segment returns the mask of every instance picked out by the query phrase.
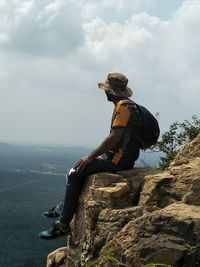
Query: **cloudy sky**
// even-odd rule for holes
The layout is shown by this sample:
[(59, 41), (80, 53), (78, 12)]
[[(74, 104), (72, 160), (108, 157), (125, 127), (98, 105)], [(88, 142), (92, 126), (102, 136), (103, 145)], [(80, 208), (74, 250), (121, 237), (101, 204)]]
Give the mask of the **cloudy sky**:
[(48, 144), (61, 144), (93, 147), (99, 144), (109, 132), (111, 115), (114, 106), (106, 100), (104, 93), (97, 86), (97, 82), (105, 80), (109, 72), (123, 72), (129, 79), (129, 86), (135, 91), (132, 99), (148, 108), (154, 113), (159, 112), (159, 119), (162, 132), (168, 129), (169, 125), (176, 120), (190, 119), (193, 114), (199, 115), (200, 83), (200, 0), (71, 0), (0, 0), (0, 142), (8, 142)]

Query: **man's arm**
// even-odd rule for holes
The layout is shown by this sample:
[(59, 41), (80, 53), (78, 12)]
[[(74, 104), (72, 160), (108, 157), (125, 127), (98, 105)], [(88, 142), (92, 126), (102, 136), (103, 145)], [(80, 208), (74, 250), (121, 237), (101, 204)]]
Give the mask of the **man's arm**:
[(124, 128), (119, 127), (121, 128), (113, 128), (110, 133), (100, 145), (99, 147), (98, 147), (92, 152), (88, 155), (83, 157), (75, 164), (74, 169), (75, 169), (79, 172), (83, 171), (87, 164), (91, 162), (94, 158), (99, 156), (113, 148), (113, 146), (117, 144), (120, 140), (122, 136), (124, 129)]

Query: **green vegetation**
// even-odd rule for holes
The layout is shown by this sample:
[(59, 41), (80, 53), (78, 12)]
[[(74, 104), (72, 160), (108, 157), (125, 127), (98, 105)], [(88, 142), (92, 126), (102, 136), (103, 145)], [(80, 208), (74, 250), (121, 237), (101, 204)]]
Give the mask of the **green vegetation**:
[(146, 267), (173, 267), (173, 266), (165, 264), (159, 263), (150, 263), (143, 266)]
[(192, 245), (188, 244), (184, 244), (184, 246), (187, 250), (187, 252), (185, 256), (184, 257), (184, 263), (187, 264), (188, 264), (188, 266), (196, 267), (200, 266), (199, 263), (200, 265), (200, 244)]
[(113, 263), (116, 267), (121, 266), (126, 266), (126, 265), (119, 261), (114, 255), (114, 249), (112, 248), (106, 248), (105, 250), (104, 248), (100, 256), (99, 257), (99, 258), (92, 260), (88, 262), (83, 266), (86, 267), (94, 267), (99, 263), (101, 262), (102, 264), (108, 262), (109, 262)]
[(160, 158), (159, 166), (163, 169), (169, 166), (170, 162), (174, 159), (179, 150), (182, 145), (193, 140), (199, 133), (200, 131), (200, 118), (198, 118), (195, 114), (192, 118), (191, 122), (187, 120), (181, 123), (176, 121), (170, 125), (169, 130), (162, 134), (161, 138), (154, 148), (156, 148), (160, 151), (164, 152), (165, 155)]
[(109, 261), (115, 264), (115, 266), (125, 266), (125, 264), (124, 264), (117, 259), (114, 255), (114, 249), (112, 248), (106, 248), (108, 249), (104, 249), (102, 252), (102, 255), (100, 256), (102, 260), (103, 263), (107, 263), (105, 262)]
[(188, 250), (188, 253), (186, 254), (190, 255), (198, 250), (200, 250), (200, 244), (192, 246), (191, 245), (186, 243), (185, 245), (184, 243), (184, 247)]
[[(120, 266), (127, 266), (124, 264), (114, 256), (114, 249), (112, 248), (107, 248), (103, 250), (100, 256), (96, 259), (90, 261), (85, 264), (84, 267), (96, 267), (97, 264), (102, 263), (100, 264), (105, 264), (109, 262), (113, 263), (115, 267)], [(200, 258), (200, 244), (199, 244), (192, 246), (188, 244), (184, 244), (183, 246), (187, 249), (187, 253), (184, 255), (183, 260), (184, 264), (188, 263), (188, 266), (195, 267), (199, 266), (199, 262), (196, 260)], [(147, 263), (149, 264), (145, 264), (144, 267), (173, 267), (172, 265), (161, 263)]]
[(99, 257), (98, 259), (91, 260), (84, 265), (84, 267), (95, 267), (100, 261)]
[[(125, 267), (126, 265), (124, 264), (114, 256), (114, 249), (112, 248), (108, 248), (104, 249), (99, 257), (99, 258), (92, 260), (88, 262), (83, 266), (86, 267), (95, 267), (98, 263), (105, 264), (109, 262), (113, 263), (115, 267), (120, 266), (118, 267), (123, 266)], [(160, 263), (149, 263), (143, 266), (146, 267), (172, 267), (174, 266), (166, 264)]]

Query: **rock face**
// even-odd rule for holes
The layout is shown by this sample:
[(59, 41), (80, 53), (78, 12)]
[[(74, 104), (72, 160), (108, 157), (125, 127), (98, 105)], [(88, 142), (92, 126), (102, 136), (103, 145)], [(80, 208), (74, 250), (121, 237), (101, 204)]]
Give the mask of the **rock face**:
[(137, 168), (132, 170), (119, 172), (115, 174), (109, 173), (100, 173), (89, 176), (85, 185), (79, 201), (79, 207), (72, 222), (72, 232), (67, 246), (52, 253), (48, 256), (47, 263), (47, 267), (52, 267), (56, 266), (63, 267), (88, 266), (107, 267), (116, 266), (141, 267), (148, 263), (159, 263), (166, 264), (176, 267), (193, 267), (200, 266), (200, 153), (200, 133), (195, 140), (183, 147), (167, 171), (163, 171)]

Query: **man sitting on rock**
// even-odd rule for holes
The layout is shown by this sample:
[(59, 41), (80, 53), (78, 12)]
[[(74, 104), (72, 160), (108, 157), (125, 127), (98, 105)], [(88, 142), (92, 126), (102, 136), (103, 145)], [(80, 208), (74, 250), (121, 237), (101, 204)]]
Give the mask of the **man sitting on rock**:
[(133, 168), (135, 162), (139, 156), (140, 147), (140, 143), (136, 136), (141, 135), (141, 118), (138, 110), (133, 101), (128, 98), (132, 96), (132, 91), (128, 86), (127, 88), (128, 81), (127, 77), (119, 73), (112, 73), (107, 76), (107, 81), (98, 83), (99, 88), (104, 90), (107, 96), (107, 100), (113, 102), (115, 106), (112, 118), (110, 133), (101, 144), (101, 145), (88, 155), (81, 158), (70, 171), (68, 175), (65, 197), (61, 213), (60, 215), (56, 209), (46, 213), (45, 216), (53, 216), (57, 217), (59, 215), (59, 219), (54, 222), (53, 226), (49, 229), (40, 233), (39, 237), (46, 239), (55, 238), (70, 232), (69, 226), (77, 207), (80, 193), (86, 179), (86, 177), (92, 174), (100, 172), (115, 172), (123, 170), (127, 170)]

